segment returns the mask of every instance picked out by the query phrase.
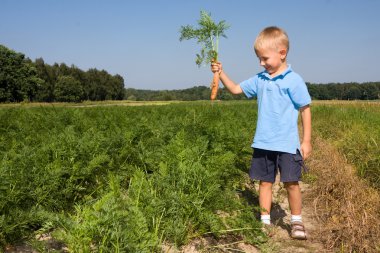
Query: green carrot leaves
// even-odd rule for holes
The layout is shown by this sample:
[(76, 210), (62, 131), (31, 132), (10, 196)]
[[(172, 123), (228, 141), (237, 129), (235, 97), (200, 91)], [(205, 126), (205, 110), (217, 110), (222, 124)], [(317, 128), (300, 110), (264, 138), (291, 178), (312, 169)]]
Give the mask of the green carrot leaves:
[(191, 25), (182, 26), (180, 30), (180, 41), (185, 40), (193, 39), (197, 39), (197, 43), (202, 45), (201, 52), (197, 54), (196, 63), (199, 67), (203, 63), (207, 64), (213, 61), (218, 61), (218, 54), (219, 38), (222, 37), (227, 38), (225, 34), (225, 30), (229, 29), (229, 25), (223, 20), (218, 23), (215, 23), (210, 14), (205, 11), (201, 11), (200, 16), (198, 23), (199, 27), (195, 28)]

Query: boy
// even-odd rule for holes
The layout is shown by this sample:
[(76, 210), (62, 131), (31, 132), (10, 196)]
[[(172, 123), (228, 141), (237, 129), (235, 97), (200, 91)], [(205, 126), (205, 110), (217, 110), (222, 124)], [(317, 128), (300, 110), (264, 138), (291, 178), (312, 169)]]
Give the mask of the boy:
[[(249, 176), (255, 180), (260, 180), (259, 189), (259, 201), (261, 209), (261, 219), (264, 224), (270, 225), (270, 214), (272, 198), (272, 187), (279, 167), (280, 172), (280, 181), (284, 183), (288, 196), (289, 205), (291, 210), (291, 237), (297, 239), (306, 239), (306, 232), (302, 222), (301, 209), (302, 202), (299, 182), (301, 178), (301, 172), (303, 165), (303, 159), (307, 159), (311, 152), (311, 114), (310, 107), (311, 99), (306, 86), (301, 77), (293, 71), (286, 61), (287, 54), (289, 50), (289, 41), (286, 32), (277, 27), (267, 27), (257, 37), (254, 44), (254, 49), (261, 65), (266, 70), (239, 84), (234, 83), (225, 73), (220, 62), (212, 63), (211, 68), (212, 72), (219, 72), (222, 83), (233, 94), (244, 93), (248, 98), (257, 97), (258, 109), (258, 116), (256, 132), (252, 146), (254, 150)], [(297, 122), (299, 110), (302, 117), (303, 132), (302, 145), (299, 141)]]

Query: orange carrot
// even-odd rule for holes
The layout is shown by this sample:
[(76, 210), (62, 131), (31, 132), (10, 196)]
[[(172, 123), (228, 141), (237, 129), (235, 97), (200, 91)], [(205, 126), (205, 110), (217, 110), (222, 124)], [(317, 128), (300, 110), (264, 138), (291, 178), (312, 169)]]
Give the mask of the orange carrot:
[(211, 100), (215, 100), (216, 99), (219, 86), (219, 73), (217, 72), (215, 72), (213, 78), (213, 80), (211, 86)]

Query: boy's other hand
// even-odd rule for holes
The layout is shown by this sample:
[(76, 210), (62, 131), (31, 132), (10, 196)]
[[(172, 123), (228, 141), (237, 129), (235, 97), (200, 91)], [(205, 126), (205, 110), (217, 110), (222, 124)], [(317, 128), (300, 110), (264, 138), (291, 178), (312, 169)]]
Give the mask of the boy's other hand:
[(302, 142), (301, 147), (301, 154), (304, 160), (306, 160), (310, 155), (312, 151), (312, 148), (311, 143), (307, 142)]
[(222, 63), (220, 62), (212, 62), (211, 65), (211, 71), (214, 73), (219, 73), (219, 75), (222, 71)]

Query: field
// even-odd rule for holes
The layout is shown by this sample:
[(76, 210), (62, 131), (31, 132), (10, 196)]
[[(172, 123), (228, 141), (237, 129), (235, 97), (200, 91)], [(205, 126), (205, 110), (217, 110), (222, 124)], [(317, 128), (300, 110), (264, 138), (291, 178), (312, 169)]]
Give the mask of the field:
[[(194, 238), (209, 235), (219, 238), (230, 238), (259, 246), (267, 240), (255, 216), (259, 208), (252, 204), (246, 196), (257, 196), (256, 192), (246, 186), (249, 181), (247, 173), (252, 152), (250, 146), (255, 129), (257, 104), (251, 101), (229, 102), (214, 102), (204, 101), (160, 104), (145, 104), (141, 106), (121, 106), (127, 103), (83, 104), (28, 105), (1, 105), (0, 110), (0, 211), (0, 243), (2, 247), (25, 240), (41, 251), (46, 251), (44, 243), (33, 239), (39, 236), (49, 234), (74, 252), (158, 252), (163, 244), (179, 247), (188, 243)], [(380, 104), (360, 102), (344, 103), (317, 103), (312, 107), (313, 119), (313, 134), (326, 140), (337, 148), (356, 169), (358, 174), (374, 188), (380, 189)]]
[(380, 189), (380, 102), (336, 102), (331, 102), (317, 103), (313, 108), (313, 129), (315, 134), (327, 140), (335, 145), (341, 153), (351, 164), (355, 165), (358, 174), (363, 178), (372, 184), (373, 187)]

